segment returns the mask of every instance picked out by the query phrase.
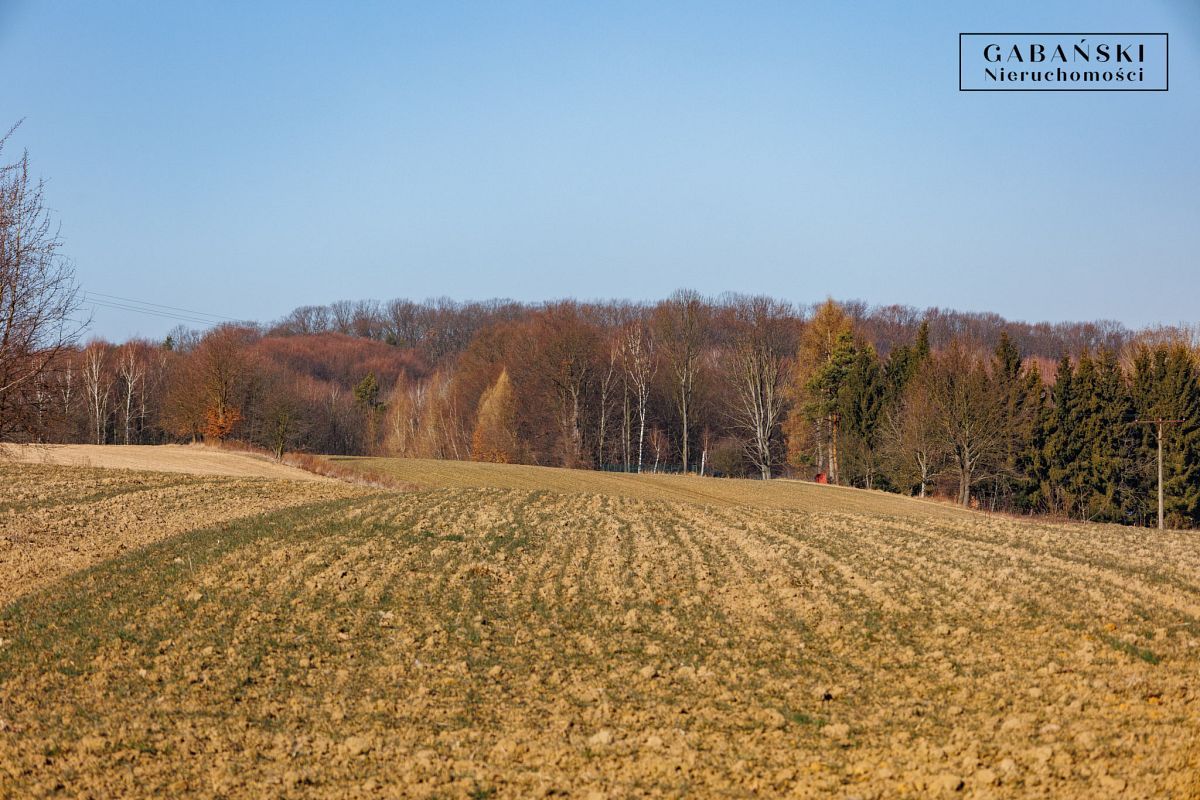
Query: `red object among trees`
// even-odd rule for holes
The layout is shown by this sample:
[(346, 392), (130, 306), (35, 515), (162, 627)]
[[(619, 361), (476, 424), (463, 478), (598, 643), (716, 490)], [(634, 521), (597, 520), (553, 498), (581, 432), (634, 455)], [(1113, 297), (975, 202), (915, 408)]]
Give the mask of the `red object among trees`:
[(819, 484), (828, 484), (828, 480), (827, 473), (823, 472), (819, 472), (815, 477), (815, 482)]

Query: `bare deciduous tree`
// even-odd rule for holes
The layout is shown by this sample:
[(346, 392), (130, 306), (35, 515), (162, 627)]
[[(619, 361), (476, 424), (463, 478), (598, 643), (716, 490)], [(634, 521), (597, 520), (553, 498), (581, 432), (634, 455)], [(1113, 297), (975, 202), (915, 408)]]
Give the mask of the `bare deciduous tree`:
[(135, 397), (144, 396), (144, 386), (145, 368), (138, 351), (138, 343), (128, 342), (120, 347), (118, 354), (118, 373), (121, 383), (122, 420), (123, 426), (123, 443), (127, 445), (131, 444), (134, 430), (133, 418), (138, 407), (135, 403)]
[(916, 486), (918, 497), (926, 497), (930, 484), (944, 465), (946, 455), (943, 438), (939, 434), (939, 425), (930, 402), (928, 381), (912, 381), (896, 408), (887, 410), (884, 415), (882, 442), (883, 457), (894, 480), (903, 489), (910, 491)]
[(669, 444), (666, 434), (660, 429), (656, 427), (651, 430), (649, 437), (649, 443), (654, 455), (654, 461), (652, 469), (652, 473), (657, 473), (661, 458), (666, 454)]
[(986, 369), (981, 360), (957, 343), (953, 343), (948, 349), (930, 360), (915, 380), (922, 385), (928, 401), (928, 410), (933, 414), (942, 446), (949, 456), (958, 482), (958, 501), (965, 506), (970, 504), (972, 486), (990, 476), (1004, 454), (1007, 434), (1004, 424), (1003, 408), (993, 389)]
[(681, 436), (681, 459), (684, 473), (689, 470), (689, 431), (696, 384), (700, 370), (707, 332), (707, 320), (708, 306), (697, 292), (690, 290), (680, 290), (658, 306), (655, 312), (657, 334), (663, 354), (673, 375), (675, 403), (680, 416)]
[(730, 353), (728, 373), (734, 387), (732, 415), (735, 425), (746, 433), (746, 455), (765, 481), (771, 477), (777, 448), (776, 433), (783, 416), (788, 376), (789, 357), (795, 346), (793, 314), (787, 304), (765, 297), (735, 298), (732, 305), (736, 328)]
[(453, 394), (450, 390), (450, 379), (444, 372), (436, 372), (428, 378), (399, 382), (389, 397), (384, 446), (386, 452), (394, 456), (425, 458), (457, 458), (462, 450), (460, 443), (463, 439), (460, 418), (453, 406)]
[[(0, 167), (0, 441), (40, 439), (48, 422), (49, 400), (48, 379), (64, 350), (75, 343), (86, 324), (74, 317), (79, 308), (79, 292), (72, 268), (60, 252), (61, 240), (44, 203), (44, 183), (31, 177), (27, 152), (14, 163)], [(13, 132), (0, 139), (0, 152)]]
[(194, 441), (202, 432), (206, 440), (221, 440), (233, 434), (243, 418), (243, 405), (256, 381), (258, 370), (249, 346), (257, 334), (254, 329), (235, 325), (222, 325), (208, 332), (194, 347), (175, 374), (167, 402), (169, 425), (176, 436), (190, 436)]
[(94, 342), (86, 347), (83, 370), (84, 388), (88, 403), (91, 433), (95, 444), (104, 444), (106, 440), (106, 431), (108, 415), (108, 408), (111, 392), (112, 380), (107, 363), (107, 358), (109, 346), (101, 342)]
[(651, 384), (655, 370), (655, 346), (653, 337), (645, 324), (639, 321), (628, 324), (621, 339), (622, 353), (622, 364), (626, 378), (633, 391), (634, 413), (637, 423), (636, 472), (642, 473), (644, 447), (646, 432), (646, 420)]
[(73, 406), (74, 390), (75, 366), (71, 358), (66, 358), (59, 374), (59, 394), (62, 400), (62, 416), (67, 419), (71, 413)]
[(532, 332), (535, 358), (540, 365), (540, 378), (546, 382), (558, 430), (558, 445), (560, 464), (565, 467), (580, 467), (585, 463), (584, 417), (588, 410), (588, 400), (593, 394), (593, 386), (601, 342), (598, 330), (581, 314), (577, 304), (566, 302), (550, 306), (537, 318)]
[(607, 343), (608, 358), (607, 365), (601, 364), (599, 371), (599, 382), (597, 448), (598, 465), (602, 468), (606, 465), (606, 449), (609, 420), (621, 357), (621, 343), (618, 337), (612, 337)]

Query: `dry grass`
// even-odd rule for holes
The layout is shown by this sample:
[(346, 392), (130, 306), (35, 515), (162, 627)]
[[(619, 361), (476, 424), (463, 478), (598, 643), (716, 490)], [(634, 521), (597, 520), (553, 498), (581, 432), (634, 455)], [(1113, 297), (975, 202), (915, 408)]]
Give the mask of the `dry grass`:
[[(175, 535), (119, 555), (26, 594), (0, 613), (0, 796), (459, 797), (795, 796), (800, 797), (1196, 797), (1200, 648), (1200, 553), (1191, 534), (1029, 523), (823, 487), (609, 476), (583, 494), (578, 473), (404, 461), (395, 470), (406, 482), (520, 482), (536, 476), (571, 493), (505, 488), (455, 488), (330, 499)], [(88, 500), (62, 491), (37, 500), (52, 516), (90, 520)]]
[(937, 502), (917, 500), (883, 492), (871, 492), (790, 480), (763, 481), (646, 473), (642, 475), (549, 467), (422, 459), (375, 458), (326, 456), (331, 463), (370, 474), (389, 476), (406, 484), (426, 488), (491, 488), (597, 494), (634, 499), (682, 502), (721, 507), (748, 505), (759, 507), (804, 510), (839, 510), (888, 515), (975, 518), (973, 512)]
[(326, 478), (298, 468), (279, 463), (263, 454), (194, 444), (188, 445), (0, 445), (0, 459), (17, 463), (89, 467), (179, 473), (293, 480), (322, 481)]
[(347, 463), (343, 458), (303, 453), (291, 453), (284, 456), (284, 461), (289, 465), (313, 474), (357, 485), (376, 488), (402, 490), (416, 490), (422, 487), (402, 480), (387, 470), (382, 471), (371, 468), (365, 463)]

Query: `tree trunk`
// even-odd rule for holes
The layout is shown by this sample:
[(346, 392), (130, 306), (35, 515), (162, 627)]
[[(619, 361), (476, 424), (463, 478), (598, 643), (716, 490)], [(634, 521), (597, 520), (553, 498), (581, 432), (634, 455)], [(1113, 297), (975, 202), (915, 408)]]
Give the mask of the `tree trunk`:
[(622, 428), (622, 450), (624, 471), (627, 473), (631, 471), (631, 460), (632, 417), (630, 407), (628, 387), (626, 387), (623, 393)]
[(638, 411), (639, 419), (639, 426), (637, 443), (637, 473), (641, 474), (643, 465), (644, 441), (645, 433), (646, 411), (645, 404), (643, 400), (639, 397), (639, 407)]
[(830, 482), (834, 484), (840, 484), (840, 469), (838, 453), (839, 420), (837, 415), (832, 415), (829, 420), (830, 430)]
[(688, 397), (686, 392), (681, 392), (681, 398), (682, 436), (681, 441), (682, 471), (685, 475), (688, 470), (689, 445), (688, 440)]
[(126, 386), (124, 418), (124, 444), (127, 445), (131, 444), (131, 417), (133, 406), (133, 401), (134, 385), (127, 377)]

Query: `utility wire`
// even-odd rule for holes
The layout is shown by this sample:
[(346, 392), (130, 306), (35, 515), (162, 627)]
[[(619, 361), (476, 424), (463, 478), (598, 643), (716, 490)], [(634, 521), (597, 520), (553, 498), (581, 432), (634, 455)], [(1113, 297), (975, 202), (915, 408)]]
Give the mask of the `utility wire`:
[(127, 311), (163, 318), (179, 322), (183, 322), (203, 326), (213, 326), (221, 323), (217, 320), (205, 319), (164, 312), (122, 304), (103, 301), (90, 298), (86, 298), (85, 303), (97, 307)]
[(156, 303), (87, 290), (83, 291), (83, 302), (95, 307), (132, 312), (203, 327), (211, 327), (227, 322), (239, 322), (236, 318)]
[(129, 307), (117, 305), (97, 304), (92, 304), (93, 311), (99, 308), (124, 311), (128, 311), (171, 321), (182, 323), (198, 327), (211, 327), (215, 325), (211, 320), (203, 320), (188, 318), (165, 314)]
[(97, 297), (110, 301), (118, 301), (128, 304), (172, 311), (181, 312), (191, 317), (210, 318), (234, 322), (242, 321), (231, 317), (162, 304), (102, 293), (89, 290), (84, 291), (85, 296)]
[(106, 307), (119, 308), (125, 310), (131, 310), (169, 317), (185, 319), (191, 321), (207, 320), (206, 318), (195, 315), (179, 312), (162, 311), (130, 304), (111, 301), (94, 298), (89, 296), (84, 299), (84, 303), (88, 305), (96, 305)]

